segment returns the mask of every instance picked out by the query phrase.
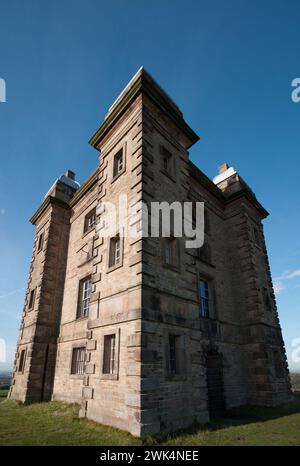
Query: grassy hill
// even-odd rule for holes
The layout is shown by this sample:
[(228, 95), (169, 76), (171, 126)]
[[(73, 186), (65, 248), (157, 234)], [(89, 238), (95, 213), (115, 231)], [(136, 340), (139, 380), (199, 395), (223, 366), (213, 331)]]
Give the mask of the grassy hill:
[(230, 412), (226, 418), (203, 427), (198, 426), (188, 431), (177, 432), (176, 434), (151, 436), (141, 439), (134, 438), (128, 433), (78, 418), (78, 406), (55, 402), (27, 405), (22, 405), (12, 400), (0, 401), (0, 445), (141, 445), (259, 445), (300, 445), (300, 394), (296, 394), (293, 402), (277, 408), (259, 408), (247, 407)]

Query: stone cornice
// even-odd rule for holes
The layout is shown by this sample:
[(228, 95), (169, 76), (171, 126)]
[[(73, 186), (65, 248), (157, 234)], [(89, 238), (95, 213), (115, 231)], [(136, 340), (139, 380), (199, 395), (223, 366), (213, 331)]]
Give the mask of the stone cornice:
[(215, 196), (219, 200), (224, 203), (225, 201), (225, 197), (220, 189), (197, 167), (194, 163), (189, 160), (189, 166), (190, 176), (192, 177)]
[(30, 222), (35, 225), (38, 219), (45, 211), (50, 205), (57, 205), (63, 208), (68, 209), (69, 205), (63, 201), (54, 197), (49, 195), (46, 198), (41, 205), (30, 219)]
[(241, 198), (245, 198), (259, 211), (262, 216), (262, 218), (266, 218), (269, 216), (269, 212), (263, 207), (255, 197), (250, 190), (245, 187), (245, 188), (235, 193), (234, 193), (227, 198), (226, 199), (226, 204), (228, 204), (232, 202)]
[(241, 198), (245, 198), (259, 211), (263, 218), (268, 217), (269, 213), (259, 202), (254, 195), (250, 189), (245, 186), (244, 188), (229, 196), (224, 195), (222, 191), (194, 164), (189, 160), (190, 171), (190, 175), (209, 191), (218, 199), (225, 205), (227, 205), (236, 200)]

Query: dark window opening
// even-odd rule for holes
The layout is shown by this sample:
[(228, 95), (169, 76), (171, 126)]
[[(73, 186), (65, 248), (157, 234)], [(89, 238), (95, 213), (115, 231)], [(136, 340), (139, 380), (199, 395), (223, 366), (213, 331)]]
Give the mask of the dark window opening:
[(19, 372), (23, 372), (25, 364), (25, 351), (27, 350), (22, 350), (20, 356), (18, 371)]
[(42, 250), (44, 241), (44, 233), (42, 233), (39, 235), (38, 242), (38, 247), (37, 252), (40, 252)]
[(163, 147), (161, 148), (162, 156), (162, 165), (163, 171), (170, 175), (174, 174), (173, 173), (173, 158), (172, 154), (165, 148)]
[(179, 336), (170, 334), (169, 337), (169, 356), (170, 374), (174, 375), (179, 373), (178, 360), (178, 344)]
[(104, 338), (103, 360), (103, 374), (114, 374), (115, 372), (116, 354), (116, 338), (115, 334), (111, 334), (113, 335), (105, 335)]
[(35, 295), (35, 290), (31, 290), (30, 293), (29, 299), (29, 303), (28, 308), (31, 309), (34, 307)]
[(177, 238), (171, 237), (167, 238), (165, 238), (165, 252), (164, 250), (165, 256), (165, 263), (168, 265), (174, 266), (178, 266), (179, 260), (179, 255)]

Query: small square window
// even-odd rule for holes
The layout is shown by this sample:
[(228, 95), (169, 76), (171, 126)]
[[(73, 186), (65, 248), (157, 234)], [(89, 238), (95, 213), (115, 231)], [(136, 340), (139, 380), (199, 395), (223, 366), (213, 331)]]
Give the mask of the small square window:
[(85, 347), (80, 347), (78, 348), (74, 348), (72, 353), (71, 374), (76, 375), (84, 375), (86, 354)]
[(121, 262), (121, 240), (119, 234), (115, 237), (110, 239), (109, 258), (109, 267), (113, 267), (120, 264)]
[(41, 233), (38, 238), (38, 245), (37, 252), (40, 252), (42, 250), (44, 241), (44, 233)]
[(84, 229), (84, 233), (86, 233), (90, 231), (95, 227), (96, 221), (96, 208), (94, 208), (85, 216)]
[(25, 365), (25, 358), (26, 350), (22, 350), (20, 356), (20, 358), (18, 368), (18, 372), (23, 372)]
[(114, 155), (113, 166), (113, 178), (117, 177), (124, 169), (124, 161), (123, 148), (122, 148)]
[(200, 280), (199, 289), (200, 312), (201, 317), (209, 318), (210, 316), (210, 310), (209, 293), (209, 289), (208, 282), (204, 280)]
[(115, 333), (110, 335), (105, 335), (104, 338), (103, 362), (103, 374), (114, 374), (116, 369), (116, 337)]
[(35, 300), (35, 291), (34, 289), (30, 291), (29, 300), (28, 308), (31, 309), (33, 309)]
[(91, 291), (91, 277), (89, 276), (79, 282), (79, 294), (78, 305), (77, 318), (83, 318), (88, 316), (89, 312), (90, 301)]

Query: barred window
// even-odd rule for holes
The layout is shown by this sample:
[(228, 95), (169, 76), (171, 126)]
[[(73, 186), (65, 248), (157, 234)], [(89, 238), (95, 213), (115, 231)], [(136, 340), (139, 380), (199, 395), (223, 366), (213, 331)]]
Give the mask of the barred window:
[(86, 317), (88, 316), (89, 312), (90, 301), (91, 291), (91, 278), (90, 276), (80, 281), (79, 286), (79, 294), (78, 305), (77, 318)]
[(201, 317), (206, 317), (207, 319), (210, 315), (209, 295), (209, 291), (208, 282), (204, 280), (200, 280), (199, 289), (200, 312)]
[(86, 233), (94, 228), (94, 227), (96, 223), (96, 207), (95, 207), (85, 216), (84, 229), (84, 233)]
[(115, 333), (110, 335), (105, 335), (104, 338), (103, 362), (103, 374), (113, 374), (115, 373), (116, 343), (116, 337)]
[(74, 348), (73, 350), (72, 357), (71, 370), (71, 374), (82, 375), (84, 374), (85, 364), (85, 349), (84, 347), (80, 347), (78, 348)]

